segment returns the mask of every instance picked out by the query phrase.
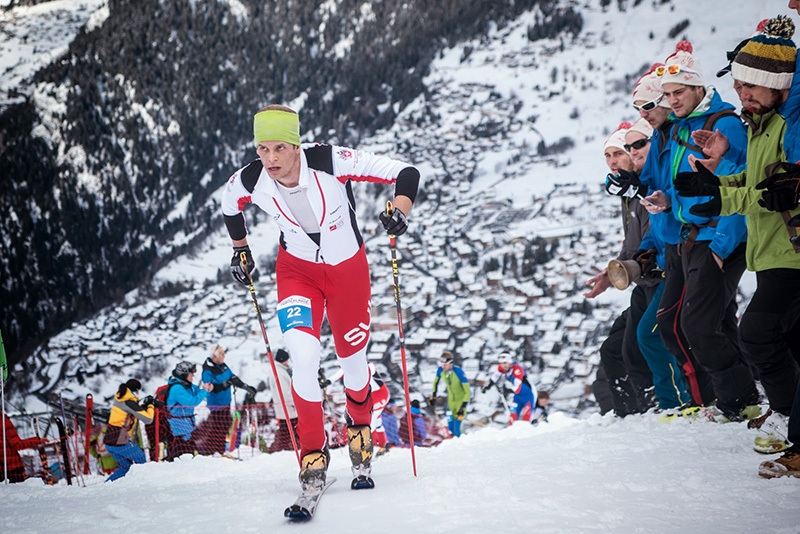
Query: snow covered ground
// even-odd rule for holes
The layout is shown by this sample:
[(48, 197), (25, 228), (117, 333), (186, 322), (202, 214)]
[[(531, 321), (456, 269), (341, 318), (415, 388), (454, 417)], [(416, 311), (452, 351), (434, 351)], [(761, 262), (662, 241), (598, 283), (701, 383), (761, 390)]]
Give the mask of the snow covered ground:
[[(293, 453), (260, 456), (240, 462), (202, 457), (161, 464), (135, 466), (127, 477), (115, 483), (46, 487), (38, 479), (0, 487), (0, 514), (3, 532), (23, 533), (103, 531), (192, 532), (288, 532), (302, 528), (314, 532), (514, 532), (799, 533), (798, 479), (764, 481), (755, 474), (764, 457), (751, 451), (753, 434), (741, 425), (682, 421), (663, 424), (651, 415), (620, 420), (596, 414), (580, 421), (555, 412), (548, 423), (535, 428), (521, 423), (509, 428), (472, 429), (462, 438), (417, 451), (418, 477), (413, 477), (409, 450), (395, 450), (375, 462), (376, 489), (358, 493), (350, 490), (346, 451), (333, 450), (330, 474), (339, 478), (323, 501), (313, 522), (303, 527), (287, 525), (281, 514), (297, 493), (297, 466)], [(674, 0), (674, 7), (649, 1), (626, 13), (606, 12), (585, 10), (587, 40), (599, 40), (604, 46), (567, 51), (569, 62), (557, 64), (562, 77), (579, 72), (589, 89), (561, 81), (563, 96), (540, 101), (526, 97), (535, 83), (546, 84), (555, 61), (540, 53), (535, 57), (544, 65), (537, 77), (529, 68), (506, 74), (499, 59), (527, 44), (520, 41), (529, 16), (501, 38), (494, 36), (491, 50), (476, 50), (466, 66), (459, 63), (462, 45), (446, 52), (434, 66), (428, 84), (453, 77), (459, 86), (491, 80), (495, 91), (508, 98), (516, 93), (526, 104), (519, 116), (539, 115), (537, 126), (550, 144), (567, 135), (579, 143), (555, 169), (546, 162), (521, 162), (531, 167), (498, 182), (497, 169), (519, 150), (525, 133), (511, 136), (505, 147), (487, 149), (477, 169), (474, 189), (513, 199), (517, 208), (565, 181), (597, 185), (604, 175), (600, 145), (606, 133), (622, 119), (633, 119), (632, 109), (608, 84), (671, 52), (675, 40), (664, 37), (692, 5), (692, 0)], [(730, 78), (714, 79), (713, 72), (724, 64), (724, 52), (750, 33), (759, 19), (787, 12), (786, 1), (715, 2), (707, 9), (692, 9), (689, 33), (709, 79), (734, 103)], [(174, 262), (159, 275), (164, 279), (205, 279), (228, 261), (228, 240), (213, 236), (214, 245), (194, 257)], [(49, 59), (62, 52), (67, 40), (48, 38), (47, 58), (18, 44), (16, 55), (3, 53), (3, 90), (27, 78), (35, 70), (28, 60)], [(245, 357), (261, 348), (258, 334), (231, 351), (231, 365), (248, 380)], [(94, 0), (75, 15), (82, 17), (105, 2)], [(180, 356), (199, 360), (205, 356), (205, 346)], [(29, 41), (39, 26), (25, 25)], [(566, 120), (573, 108), (580, 111), (577, 119)], [(608, 292), (603, 299), (619, 298), (620, 293)], [(10, 34), (10, 19), (0, 19)], [(454, 112), (453, 123), (467, 116)], [(64, 0), (50, 5), (77, 5)], [(445, 121), (438, 136), (451, 125)], [(106, 391), (95, 390), (98, 401)]]
[(413, 477), (410, 450), (397, 448), (377, 459), (374, 466), (375, 490), (357, 492), (349, 489), (349, 462), (345, 449), (333, 449), (329, 475), (338, 479), (323, 499), (312, 522), (303, 526), (288, 524), (282, 513), (298, 492), (296, 459), (292, 451), (261, 456), (243, 461), (205, 457), (134, 466), (127, 477), (113, 483), (82, 486), (44, 486), (38, 478), (14, 485), (0, 485), (0, 512), (4, 533), (83, 532), (88, 531), (174, 533), (325, 532), (329, 534), (361, 532), (416, 533), (545, 533), (582, 532), (629, 533), (754, 533), (795, 534), (800, 531), (799, 479), (764, 480), (757, 476), (757, 465), (766, 458), (752, 451), (752, 433), (742, 425), (678, 420), (662, 424), (654, 414), (618, 420), (609, 415), (576, 420), (557, 413), (536, 428), (523, 422), (505, 429), (485, 428), (430, 449), (416, 449), (417, 477)]

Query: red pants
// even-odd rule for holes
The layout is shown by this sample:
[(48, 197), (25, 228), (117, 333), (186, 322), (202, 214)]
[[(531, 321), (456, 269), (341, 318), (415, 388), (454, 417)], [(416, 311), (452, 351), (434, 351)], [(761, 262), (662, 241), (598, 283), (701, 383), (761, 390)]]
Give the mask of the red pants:
[[(323, 316), (327, 316), (331, 330), (337, 356), (344, 371), (344, 383), (347, 396), (347, 413), (354, 426), (370, 425), (372, 405), (369, 398), (369, 384), (370, 374), (366, 357), (371, 313), (369, 268), (363, 247), (351, 258), (337, 265), (307, 262), (294, 257), (280, 248), (276, 268), (279, 316), (284, 339), (294, 364), (292, 392), (298, 414), (297, 430), (300, 441), (301, 455), (324, 448), (327, 442), (324, 426), (321, 391), (317, 379), (321, 356), (320, 333)], [(310, 319), (304, 319), (310, 307)]]

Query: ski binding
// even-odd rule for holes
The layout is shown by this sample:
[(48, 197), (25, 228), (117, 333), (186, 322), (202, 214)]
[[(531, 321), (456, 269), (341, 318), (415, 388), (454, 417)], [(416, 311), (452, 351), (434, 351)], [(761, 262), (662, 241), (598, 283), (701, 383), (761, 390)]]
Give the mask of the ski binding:
[(300, 522), (310, 520), (313, 516), (317, 506), (322, 496), (331, 485), (336, 481), (336, 477), (329, 477), (323, 487), (319, 491), (301, 493), (295, 502), (284, 511), (284, 516), (290, 520)]

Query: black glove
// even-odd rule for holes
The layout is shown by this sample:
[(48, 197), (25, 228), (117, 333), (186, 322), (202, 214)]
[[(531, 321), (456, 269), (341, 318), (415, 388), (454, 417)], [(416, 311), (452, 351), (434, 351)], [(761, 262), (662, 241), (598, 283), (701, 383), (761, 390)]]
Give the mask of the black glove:
[(719, 216), (721, 211), (721, 196), (713, 196), (710, 200), (704, 203), (700, 203), (690, 207), (689, 212), (700, 217), (710, 218), (712, 217)]
[(139, 401), (140, 406), (144, 406), (153, 405), (154, 403), (154, 398), (152, 395), (148, 395), (143, 398)]
[(154, 399), (153, 402), (154, 407), (159, 409), (163, 409), (166, 407), (166, 403), (165, 402), (158, 399)]
[[(787, 221), (787, 225), (796, 228), (800, 228), (800, 215), (796, 215)], [(790, 242), (795, 246), (800, 246), (800, 235), (795, 235), (790, 237)]]
[(616, 196), (632, 198), (636, 196), (639, 192), (640, 186), (639, 177), (633, 172), (619, 169), (616, 175), (609, 173), (606, 178), (606, 183), (605, 187), (607, 192), (612, 195)]
[[(251, 283), (249, 276), (255, 270), (255, 266), (249, 246), (245, 246), (243, 247), (234, 247), (234, 253), (230, 265), (230, 272), (234, 279), (241, 284), (249, 287)], [(241, 254), (243, 251), (245, 255), (247, 268), (247, 272), (244, 271), (241, 264)]]
[(326, 378), (324, 374), (323, 368), (319, 368), (321, 369), (318, 369), (318, 382), (321, 389), (324, 390), (327, 386), (331, 385), (331, 381)]
[(656, 263), (657, 251), (654, 249), (649, 249), (647, 250), (641, 249), (634, 254), (632, 258), (634, 260), (639, 264), (641, 271), (641, 276), (645, 277), (651, 274), (653, 270), (657, 268), (657, 261)]
[(431, 395), (427, 400), (428, 405), (431, 406), (435, 406), (436, 403), (438, 398), (436, 395)]
[(756, 185), (756, 189), (763, 190), (762, 195), (762, 199), (758, 201), (760, 205), (770, 211), (781, 212), (791, 210), (798, 206), (798, 197), (800, 194), (800, 165), (783, 162), (779, 167), (786, 172), (774, 174), (763, 180)]
[(212, 384), (212, 393), (216, 393), (229, 389), (232, 385), (230, 380), (225, 380), (224, 382), (220, 383), (216, 383)]
[(699, 161), (696, 162), (697, 172), (683, 172), (677, 173), (673, 183), (676, 192), (681, 196), (687, 197), (708, 196), (720, 196), (719, 192), (720, 182), (717, 176), (706, 168)]
[(406, 232), (408, 225), (406, 215), (400, 210), (395, 208), (388, 214), (384, 211), (380, 213), (379, 218), (388, 234), (396, 236), (400, 236)]
[(492, 384), (487, 384), (481, 387), (481, 392), (484, 393), (485, 393), (490, 389), (491, 385)]
[(244, 385), (243, 389), (245, 389), (249, 395), (255, 395), (257, 391), (256, 388), (250, 385)]
[(466, 407), (466, 403), (463, 403), (462, 405), (455, 415), (455, 418), (460, 421), (462, 421), (465, 419)]

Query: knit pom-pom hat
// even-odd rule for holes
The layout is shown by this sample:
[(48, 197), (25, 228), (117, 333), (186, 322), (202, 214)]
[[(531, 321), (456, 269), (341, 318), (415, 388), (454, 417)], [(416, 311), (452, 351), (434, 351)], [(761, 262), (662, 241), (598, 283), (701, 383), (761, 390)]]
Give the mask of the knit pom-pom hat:
[(692, 54), (693, 48), (689, 41), (683, 40), (676, 44), (676, 51), (665, 60), (665, 66), (657, 68), (656, 72), (659, 77), (660, 87), (667, 83), (674, 83), (692, 86), (704, 86), (702, 71), (699, 63)]
[(625, 144), (625, 135), (632, 124), (626, 121), (621, 123), (605, 142), (603, 148), (604, 153), (611, 147), (616, 147), (625, 150), (624, 146)]
[(780, 90), (791, 88), (797, 55), (797, 47), (792, 40), (795, 30), (795, 25), (790, 17), (783, 15), (779, 15), (766, 23), (763, 32), (751, 38), (741, 49), (736, 56), (732, 64), (731, 71), (734, 79), (743, 83)]
[[(633, 91), (632, 98), (632, 102), (642, 101), (645, 103), (653, 101), (660, 97), (662, 93), (659, 82), (659, 78), (656, 73), (657, 68), (664, 65), (661, 63), (655, 63), (650, 68), (637, 82)], [(662, 107), (669, 108), (669, 104), (663, 98), (658, 105)]]

